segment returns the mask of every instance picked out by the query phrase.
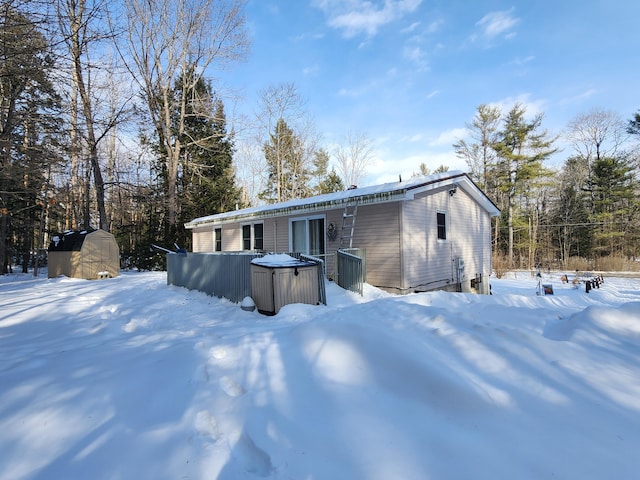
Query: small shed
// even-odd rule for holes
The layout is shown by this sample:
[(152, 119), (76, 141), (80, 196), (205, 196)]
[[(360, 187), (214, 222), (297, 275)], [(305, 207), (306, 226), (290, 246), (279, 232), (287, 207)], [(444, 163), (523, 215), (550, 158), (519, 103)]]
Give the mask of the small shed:
[(117, 277), (120, 271), (119, 248), (113, 235), (103, 230), (95, 230), (75, 231), (71, 230), (53, 237), (48, 250), (48, 277), (53, 278), (63, 275), (74, 278), (93, 279)]

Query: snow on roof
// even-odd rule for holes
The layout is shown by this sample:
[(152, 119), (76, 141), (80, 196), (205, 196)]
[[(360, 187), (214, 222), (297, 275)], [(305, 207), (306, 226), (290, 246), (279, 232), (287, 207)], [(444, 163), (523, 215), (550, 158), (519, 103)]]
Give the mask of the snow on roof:
[(369, 199), (366, 203), (373, 203), (397, 200), (405, 197), (408, 191), (430, 186), (439, 186), (449, 183), (463, 182), (471, 187), (470, 192), (477, 201), (486, 203), (485, 207), (494, 215), (500, 213), (496, 206), (481, 192), (464, 172), (458, 171), (449, 171), (425, 176), (413, 177), (409, 180), (357, 188), (326, 194), (267, 205), (253, 207), (197, 218), (186, 224), (186, 228), (193, 228), (203, 224), (220, 222), (233, 219), (263, 216), (274, 216), (282, 213), (322, 207), (331, 207), (341, 205), (352, 199), (357, 198), (360, 202), (364, 199)]

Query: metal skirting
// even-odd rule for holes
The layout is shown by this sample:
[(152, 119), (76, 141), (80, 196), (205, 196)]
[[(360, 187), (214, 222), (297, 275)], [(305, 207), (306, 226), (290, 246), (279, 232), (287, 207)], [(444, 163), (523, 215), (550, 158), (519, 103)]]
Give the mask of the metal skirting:
[(260, 253), (226, 253), (222, 254), (210, 253), (189, 253), (185, 255), (167, 254), (167, 284), (200, 291), (221, 298), (226, 298), (233, 302), (240, 302), (245, 296), (251, 296), (251, 270), (250, 261), (264, 255)]

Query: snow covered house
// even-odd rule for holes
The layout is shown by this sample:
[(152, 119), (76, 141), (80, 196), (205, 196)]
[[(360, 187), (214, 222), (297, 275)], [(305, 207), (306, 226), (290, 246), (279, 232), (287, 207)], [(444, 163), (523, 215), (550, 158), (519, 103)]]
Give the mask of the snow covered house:
[(491, 268), (491, 217), (500, 215), (500, 211), (464, 172), (452, 171), (398, 182), (349, 190), (269, 205), (243, 209), (194, 219), (185, 226), (192, 230), (193, 252), (224, 252), (250, 250), (273, 252), (300, 252), (325, 259), (327, 275), (333, 275), (335, 253), (338, 249), (352, 247), (366, 250), (366, 282), (390, 292), (405, 293), (442, 289), (483, 293), (488, 293)]

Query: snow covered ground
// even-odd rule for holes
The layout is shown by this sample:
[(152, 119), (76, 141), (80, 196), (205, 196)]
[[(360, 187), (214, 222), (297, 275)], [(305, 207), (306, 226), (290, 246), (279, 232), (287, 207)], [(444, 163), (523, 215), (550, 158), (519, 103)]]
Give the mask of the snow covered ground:
[(536, 296), (536, 281), (528, 276), (492, 281), (494, 296), (483, 296), (437, 292), (397, 297), (367, 287), (364, 299), (327, 284), (328, 306), (288, 305), (274, 318), (242, 310), (238, 305), (166, 284), (166, 273), (126, 273), (115, 279), (92, 281), (12, 275), (0, 277), (0, 479), (224, 479), (261, 478), (307, 480), (342, 479), (639, 479), (640, 425), (640, 279), (606, 278), (602, 288), (587, 293), (562, 284), (558, 274), (543, 279), (554, 286), (554, 296)]

